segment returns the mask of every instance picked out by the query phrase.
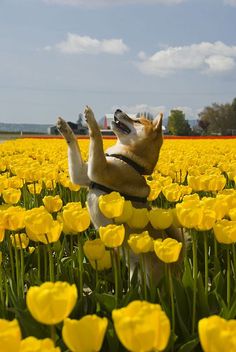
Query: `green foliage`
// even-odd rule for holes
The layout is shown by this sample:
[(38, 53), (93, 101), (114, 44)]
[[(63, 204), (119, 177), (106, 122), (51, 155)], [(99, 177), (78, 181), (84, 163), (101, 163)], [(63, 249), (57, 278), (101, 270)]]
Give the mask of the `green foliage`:
[(231, 104), (227, 103), (228, 104), (220, 104), (214, 103), (210, 106), (205, 107), (202, 112), (200, 112), (199, 116), (200, 118), (198, 124), (202, 129), (204, 134), (208, 134), (235, 135), (236, 133), (236, 97)]
[(191, 130), (190, 126), (188, 122), (185, 118), (185, 114), (180, 110), (171, 110), (171, 113), (169, 117), (168, 118), (168, 129), (169, 133), (173, 135), (186, 136), (191, 134)]

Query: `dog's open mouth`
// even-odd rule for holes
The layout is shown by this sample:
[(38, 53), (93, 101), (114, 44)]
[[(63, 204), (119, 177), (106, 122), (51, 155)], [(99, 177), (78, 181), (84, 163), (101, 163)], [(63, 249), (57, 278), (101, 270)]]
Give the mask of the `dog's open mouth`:
[(117, 119), (115, 115), (114, 117), (114, 122), (116, 127), (124, 133), (127, 134), (129, 134), (131, 131), (129, 127)]

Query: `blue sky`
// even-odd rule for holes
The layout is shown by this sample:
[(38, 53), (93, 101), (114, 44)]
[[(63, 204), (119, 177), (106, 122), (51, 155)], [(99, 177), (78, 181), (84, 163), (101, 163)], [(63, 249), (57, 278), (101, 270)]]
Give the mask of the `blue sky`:
[(196, 118), (199, 111), (215, 102), (222, 103), (231, 102), (236, 95), (236, 0), (0, 0), (0, 122), (54, 124), (58, 115), (74, 122), (86, 104), (93, 107), (97, 119), (119, 107), (131, 113), (150, 111), (155, 114), (162, 110), (167, 118), (171, 108), (180, 108), (184, 110), (187, 118)]

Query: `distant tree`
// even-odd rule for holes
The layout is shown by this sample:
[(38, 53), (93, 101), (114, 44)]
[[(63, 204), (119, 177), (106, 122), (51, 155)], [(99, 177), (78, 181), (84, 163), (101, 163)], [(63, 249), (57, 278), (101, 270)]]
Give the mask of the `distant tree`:
[(138, 112), (136, 116), (137, 118), (144, 117), (149, 120), (152, 121), (154, 118), (153, 114), (149, 112), (145, 112), (147, 111), (143, 112)]
[[(205, 133), (213, 134), (215, 133), (219, 133), (223, 135), (231, 134), (236, 132), (236, 97), (230, 105), (229, 103), (223, 104), (219, 104), (215, 103), (210, 106), (205, 107), (201, 113), (200, 111), (199, 118), (199, 125)], [(207, 126), (205, 130), (204, 130), (204, 126)]]
[(167, 127), (170, 134), (175, 135), (181, 135), (179, 136), (189, 135), (191, 134), (191, 130), (190, 126), (188, 122), (185, 118), (185, 114), (180, 110), (171, 110), (170, 116), (168, 118), (168, 125)]
[(198, 125), (202, 130), (204, 135), (208, 134), (207, 133), (207, 130), (209, 126), (210, 122), (209, 124), (209, 121), (201, 120), (202, 119), (198, 120)]

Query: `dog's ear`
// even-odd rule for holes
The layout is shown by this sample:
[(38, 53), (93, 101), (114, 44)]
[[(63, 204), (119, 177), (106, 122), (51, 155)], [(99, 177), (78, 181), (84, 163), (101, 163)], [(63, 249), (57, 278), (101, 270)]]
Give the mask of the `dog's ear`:
[(161, 133), (162, 131), (162, 126), (163, 114), (162, 112), (158, 114), (153, 121), (153, 125), (154, 131), (158, 132), (156, 133)]

